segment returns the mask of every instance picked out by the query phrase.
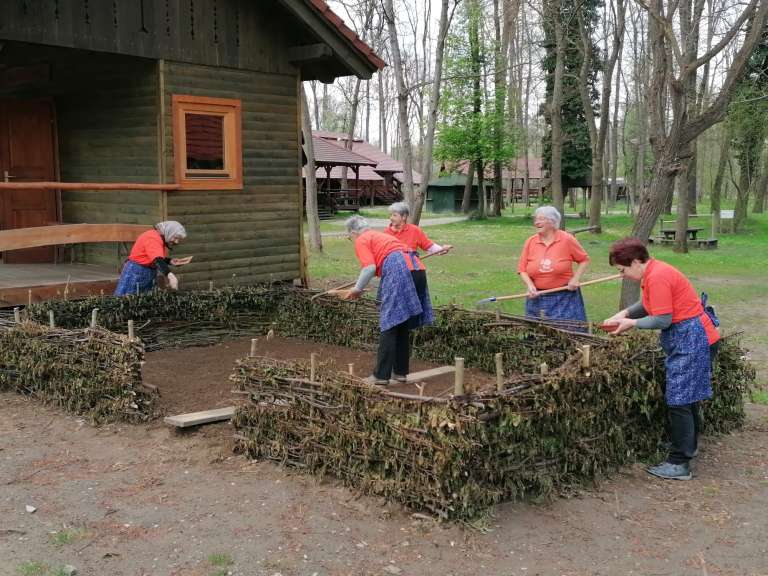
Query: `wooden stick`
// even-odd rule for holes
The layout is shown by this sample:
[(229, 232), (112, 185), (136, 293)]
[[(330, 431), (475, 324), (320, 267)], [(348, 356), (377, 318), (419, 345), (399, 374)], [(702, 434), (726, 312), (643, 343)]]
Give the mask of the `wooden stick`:
[(97, 322), (98, 308), (94, 308), (92, 311), (90, 328), (91, 327), (93, 329), (97, 327)]
[(335, 287), (315, 295), (310, 298), (310, 301), (314, 301), (316, 299), (321, 296), (326, 295), (335, 290), (341, 290), (349, 288), (356, 284), (357, 280), (355, 280)]
[(49, 310), (49, 326), (50, 328), (54, 328), (55, 326), (55, 319), (54, 312), (53, 310)]
[(215, 281), (211, 280), (209, 282), (209, 291), (212, 292), (214, 291), (214, 282)]
[(127, 324), (128, 324), (128, 335), (129, 341), (133, 341), (135, 338), (134, 320), (130, 319)]
[(316, 379), (317, 367), (317, 363), (318, 353), (312, 352), (310, 356), (310, 381), (315, 383)]
[(582, 368), (587, 369), (590, 367), (591, 361), (591, 346), (587, 344), (581, 347), (581, 351), (582, 355), (581, 364)]
[[(481, 303), (495, 302), (516, 299), (524, 298), (528, 296), (527, 292), (512, 295), (497, 297), (493, 297), (478, 301)], [(621, 278), (621, 274), (616, 274), (609, 276), (596, 279), (581, 283), (579, 287), (583, 287)], [(544, 290), (538, 292), (539, 295), (548, 294), (563, 291), (568, 289), (567, 285), (561, 287)]]
[(14, 320), (17, 324), (21, 323), (20, 309), (18, 307), (14, 307), (13, 311), (14, 313)]
[(456, 357), (455, 360), (455, 375), (454, 396), (463, 396), (465, 392), (464, 385), (464, 358)]
[(497, 392), (503, 392), (504, 388), (504, 384), (503, 380), (504, 376), (503, 367), (503, 353), (496, 353), (495, 356), (496, 376), (497, 380)]
[(540, 371), (542, 375), (544, 375), (548, 374), (549, 370), (548, 366), (546, 362), (540, 364)]
[(354, 376), (354, 363), (349, 363), (348, 366), (348, 371), (349, 375)]
[(28, 307), (31, 307), (32, 303), (32, 291), (30, 288), (28, 291)]
[(250, 357), (255, 357), (256, 355), (256, 351), (258, 339), (254, 337), (251, 341), (250, 353)]

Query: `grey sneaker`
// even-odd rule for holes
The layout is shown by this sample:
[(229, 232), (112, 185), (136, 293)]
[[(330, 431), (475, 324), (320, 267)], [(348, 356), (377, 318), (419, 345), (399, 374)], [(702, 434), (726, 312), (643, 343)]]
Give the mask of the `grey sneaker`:
[(680, 464), (675, 464), (667, 462), (660, 463), (661, 464), (647, 468), (647, 472), (655, 476), (666, 479), (685, 480), (690, 480), (692, 477), (688, 463)]
[(407, 376), (405, 375), (400, 375), (392, 373), (392, 381), (393, 381), (397, 383), (406, 383), (407, 381)]
[(373, 374), (363, 379), (366, 383), (378, 386), (386, 387), (389, 383), (389, 380), (384, 380), (376, 378)]

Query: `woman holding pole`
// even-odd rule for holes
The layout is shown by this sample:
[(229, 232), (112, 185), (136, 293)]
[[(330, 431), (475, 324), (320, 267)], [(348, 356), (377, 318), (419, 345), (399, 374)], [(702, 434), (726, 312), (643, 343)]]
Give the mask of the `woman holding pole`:
[[(407, 256), (410, 260), (413, 268), (411, 272), (414, 280), (423, 310), (423, 314), (428, 316), (432, 314), (432, 307), (426, 277), (426, 269), (418, 254), (419, 249), (424, 250), (428, 255), (445, 254), (454, 247), (448, 244), (440, 245), (430, 240), (419, 226), (407, 222), (410, 212), (407, 202), (396, 202), (389, 207), (390, 217), (390, 224), (384, 232), (394, 237), (406, 245), (408, 249)], [(405, 381), (405, 376), (400, 374), (395, 377), (396, 380)]]
[[(525, 310), (528, 317), (547, 320), (586, 322), (586, 314), (580, 288), (580, 280), (589, 263), (589, 257), (574, 236), (560, 229), (561, 215), (554, 206), (540, 206), (534, 213), (534, 222), (537, 232), (526, 240), (518, 264), (518, 273), (527, 287), (527, 296)], [(538, 292), (567, 286), (567, 289), (545, 294)]]
[(376, 365), (372, 376), (367, 378), (368, 382), (379, 385), (387, 385), (391, 377), (399, 381), (403, 380), (409, 372), (410, 343), (409, 334), (411, 329), (426, 324), (431, 324), (434, 318), (431, 308), (427, 311), (422, 308), (414, 278), (411, 273), (414, 267), (408, 255), (408, 248), (393, 236), (372, 230), (366, 220), (359, 216), (352, 216), (346, 222), (346, 229), (350, 240), (354, 241), (355, 250), (361, 269), (357, 282), (353, 288), (346, 290), (335, 290), (335, 294), (345, 300), (357, 299), (374, 276), (380, 276), (377, 298), (380, 302), (379, 314), (380, 334)]
[(661, 329), (660, 343), (665, 352), (666, 382), (665, 397), (668, 408), (671, 438), (671, 450), (665, 462), (647, 469), (650, 474), (666, 479), (690, 480), (692, 476), (688, 462), (696, 455), (700, 428), (699, 402), (712, 397), (711, 381), (712, 363), (720, 337), (716, 325), (717, 321), (714, 311), (705, 308), (690, 282), (679, 270), (664, 262), (651, 258), (644, 244), (637, 238), (628, 238), (614, 243), (609, 254), (609, 263), (617, 268), (622, 277), (641, 283), (642, 299), (606, 320), (604, 324), (616, 327), (612, 334), (620, 334), (632, 329)]

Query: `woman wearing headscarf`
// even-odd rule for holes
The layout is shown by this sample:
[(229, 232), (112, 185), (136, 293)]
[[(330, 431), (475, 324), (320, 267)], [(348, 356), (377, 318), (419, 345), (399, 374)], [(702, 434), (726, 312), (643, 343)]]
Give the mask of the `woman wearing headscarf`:
[(155, 285), (158, 271), (167, 278), (168, 286), (171, 290), (178, 290), (178, 279), (170, 270), (170, 266), (181, 266), (190, 262), (193, 257), (181, 258), (168, 258), (168, 250), (177, 245), (185, 239), (187, 235), (185, 229), (178, 221), (165, 221), (157, 224), (150, 230), (141, 234), (136, 240), (124, 265), (114, 294), (120, 296), (151, 291)]
[[(534, 222), (537, 232), (526, 240), (518, 264), (518, 273), (527, 287), (526, 316), (539, 319), (587, 322), (583, 299), (579, 287), (581, 277), (589, 264), (589, 257), (575, 237), (560, 229), (561, 213), (554, 206), (541, 206), (534, 211)], [(567, 286), (567, 290), (546, 294), (539, 294), (539, 291)]]
[(689, 281), (679, 270), (664, 262), (651, 258), (644, 244), (637, 238), (628, 238), (613, 243), (609, 255), (609, 263), (617, 268), (622, 277), (641, 283), (642, 299), (604, 321), (606, 325), (616, 326), (612, 334), (619, 334), (634, 329), (661, 329), (660, 343), (665, 352), (666, 381), (665, 394), (670, 425), (671, 447), (667, 460), (646, 470), (660, 478), (686, 480), (692, 477), (688, 463), (696, 455), (700, 428), (699, 402), (712, 397), (711, 381), (712, 363), (720, 337), (716, 325), (716, 316), (706, 308)]
[(387, 385), (392, 377), (398, 381), (403, 381), (409, 372), (410, 343), (409, 333), (412, 328), (432, 323), (433, 317), (431, 308), (424, 314), (412, 273), (413, 265), (408, 255), (408, 248), (393, 236), (370, 229), (368, 222), (360, 216), (352, 216), (345, 222), (349, 238), (354, 241), (355, 252), (361, 268), (356, 285), (348, 290), (335, 291), (338, 296), (346, 300), (357, 299), (374, 276), (380, 277), (378, 292), (380, 334), (376, 365), (372, 376), (366, 380), (378, 385)]
[[(390, 217), (390, 224), (384, 232), (394, 237), (407, 246), (408, 250), (407, 255), (413, 267), (411, 272), (425, 316), (432, 316), (432, 307), (426, 277), (426, 269), (418, 256), (418, 249), (425, 250), (427, 254), (446, 253), (452, 249), (452, 245), (446, 244), (442, 246), (430, 240), (419, 226), (407, 222), (410, 212), (407, 202), (396, 202), (389, 207)], [(405, 381), (405, 376), (398, 375), (401, 381)]]

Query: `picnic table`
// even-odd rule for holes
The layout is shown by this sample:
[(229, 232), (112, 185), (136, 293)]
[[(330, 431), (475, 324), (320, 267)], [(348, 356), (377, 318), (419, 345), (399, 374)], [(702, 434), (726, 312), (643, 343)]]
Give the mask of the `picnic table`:
[[(689, 240), (693, 241), (697, 241), (697, 236), (700, 231), (705, 229), (701, 227), (688, 227), (687, 230), (687, 236)], [(661, 232), (665, 240), (673, 241), (676, 237), (676, 229), (661, 229)]]

